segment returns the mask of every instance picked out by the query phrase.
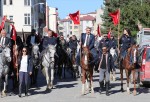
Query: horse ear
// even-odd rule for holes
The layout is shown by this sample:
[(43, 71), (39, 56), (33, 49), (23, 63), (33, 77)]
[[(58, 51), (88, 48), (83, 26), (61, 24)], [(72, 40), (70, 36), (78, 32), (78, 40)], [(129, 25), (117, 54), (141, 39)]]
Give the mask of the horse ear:
[(39, 46), (40, 44), (41, 43), (36, 44)]
[(56, 44), (53, 46), (56, 47), (58, 45)]

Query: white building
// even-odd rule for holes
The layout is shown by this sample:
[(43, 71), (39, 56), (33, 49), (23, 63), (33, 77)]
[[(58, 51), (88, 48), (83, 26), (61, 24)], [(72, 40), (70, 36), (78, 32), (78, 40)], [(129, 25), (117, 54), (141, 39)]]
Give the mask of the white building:
[(57, 8), (51, 7), (49, 7), (49, 29), (54, 30), (52, 31), (57, 32), (57, 19), (58, 13), (57, 12)]
[[(40, 24), (44, 22), (39, 18), (45, 19), (43, 18), (44, 16), (41, 17), (41, 15), (45, 15), (43, 13), (41, 14), (40, 15), (41, 11), (41, 6), (40, 2), (41, 3), (45, 4), (45, 0), (3, 0), (3, 15), (7, 15), (7, 19), (8, 19), (14, 22), (14, 24), (16, 28), (18, 34), (22, 34), (22, 31), (26, 33), (30, 33), (31, 31), (31, 29), (36, 28), (34, 29), (40, 28)], [(38, 12), (38, 14), (36, 13), (33, 12)], [(38, 24), (35, 24), (36, 23)]]
[(94, 33), (94, 26), (96, 19), (96, 12), (90, 12), (92, 13), (84, 14), (80, 14), (80, 26), (78, 25), (74, 25), (74, 24), (68, 15), (65, 19), (59, 21), (59, 33), (65, 35), (63, 36), (67, 37), (67, 35), (76, 35), (78, 39), (80, 38), (81, 34), (81, 33), (85, 33), (86, 26), (87, 27), (91, 27), (92, 29), (92, 33)]

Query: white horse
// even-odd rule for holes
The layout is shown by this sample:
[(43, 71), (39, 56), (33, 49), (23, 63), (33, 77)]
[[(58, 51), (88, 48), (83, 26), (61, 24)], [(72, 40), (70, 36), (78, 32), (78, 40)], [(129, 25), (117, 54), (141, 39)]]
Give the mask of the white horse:
[(54, 58), (56, 51), (56, 47), (55, 49), (56, 45), (48, 45), (47, 49), (45, 49), (45, 53), (44, 51), (42, 59), (42, 64), (43, 68), (42, 71), (45, 77), (46, 77), (47, 87), (46, 89), (52, 89), (53, 87), (54, 73), (54, 60), (55, 62)]
[[(1, 97), (4, 96), (6, 96), (6, 93), (8, 85), (8, 78), (9, 66), (11, 59), (10, 51), (11, 53), (11, 51), (9, 47), (5, 47), (4, 49), (2, 48), (0, 48), (0, 89)], [(2, 78), (5, 77), (4, 84), (4, 88), (2, 91), (1, 87), (3, 83), (1, 82), (3, 82)]]

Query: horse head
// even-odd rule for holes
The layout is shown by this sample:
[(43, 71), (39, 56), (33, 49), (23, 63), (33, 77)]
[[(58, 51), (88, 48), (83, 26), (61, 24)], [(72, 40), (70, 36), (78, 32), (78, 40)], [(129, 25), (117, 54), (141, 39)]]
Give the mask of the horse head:
[(47, 51), (49, 52), (49, 58), (50, 58), (52, 62), (54, 62), (54, 58), (56, 51), (56, 45), (48, 45)]
[(39, 53), (39, 44), (32, 44), (32, 56), (36, 59), (38, 59)]
[(90, 55), (91, 55), (90, 51), (88, 47), (82, 47), (82, 57), (84, 57), (83, 61), (84, 59), (84, 64), (87, 65), (89, 64), (90, 59)]
[(6, 48), (5, 46), (2, 52), (3, 57), (7, 60), (6, 61), (10, 62), (11, 60), (11, 53), (10, 55), (11, 51), (10, 49), (7, 45)]

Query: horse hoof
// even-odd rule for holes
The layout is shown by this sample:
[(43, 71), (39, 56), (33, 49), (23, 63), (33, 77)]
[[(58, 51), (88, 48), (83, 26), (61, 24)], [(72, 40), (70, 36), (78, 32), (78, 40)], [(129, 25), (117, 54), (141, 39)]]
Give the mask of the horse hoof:
[(125, 89), (121, 88), (121, 92), (124, 92), (124, 90)]

